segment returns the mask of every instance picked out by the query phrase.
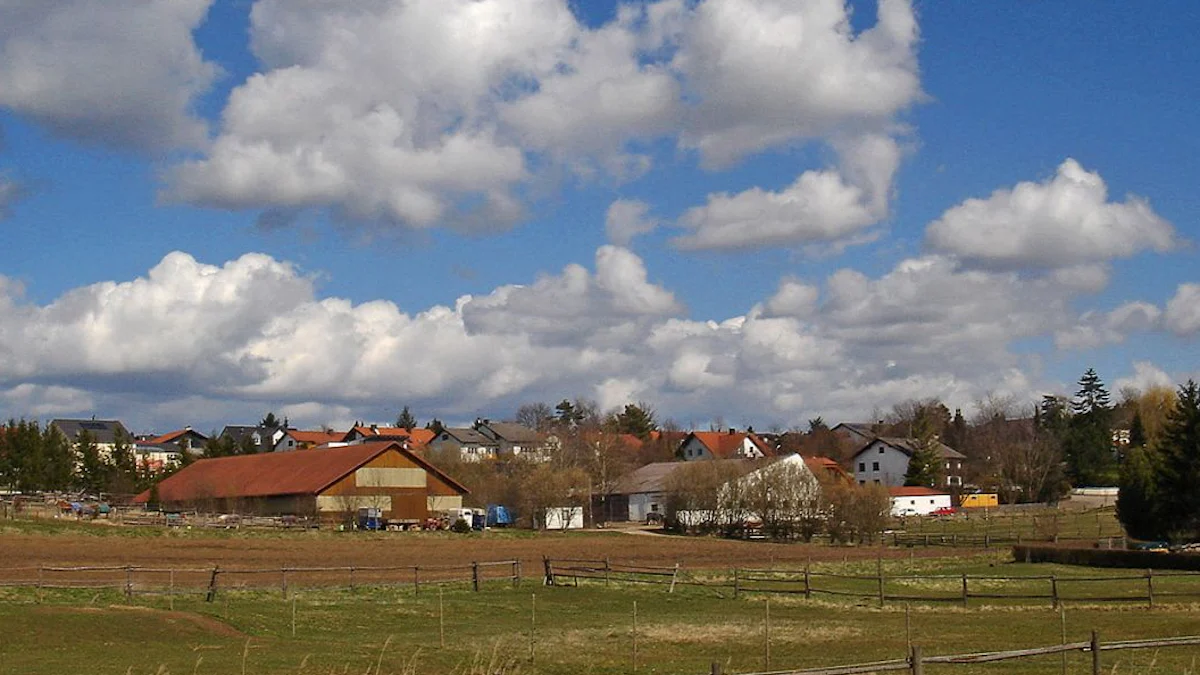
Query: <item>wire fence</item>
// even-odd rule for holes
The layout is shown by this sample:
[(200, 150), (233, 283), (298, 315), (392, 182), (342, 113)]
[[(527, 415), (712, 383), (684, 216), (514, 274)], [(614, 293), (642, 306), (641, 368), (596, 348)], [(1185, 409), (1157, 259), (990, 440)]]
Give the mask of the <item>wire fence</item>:
[(409, 587), (416, 593), (429, 586), (461, 585), (477, 591), (500, 582), (518, 585), (522, 577), (521, 563), (518, 559), (453, 565), (396, 566), (285, 566), (269, 568), (221, 567), (152, 567), (128, 565), (90, 566), (53, 566), (17, 567), (0, 570), (0, 587), (22, 587), (40, 590), (57, 589), (118, 589), (130, 597), (137, 595), (175, 595), (202, 594), (211, 602), (220, 591), (266, 591), (277, 590), (286, 596), (292, 590), (314, 588)]
[[(923, 675), (925, 666), (936, 664), (983, 664), (1078, 652), (1091, 654), (1091, 675), (1100, 675), (1103, 671), (1102, 652), (1138, 649), (1158, 649), (1200, 645), (1200, 636), (1186, 636), (1158, 639), (1143, 639), (1122, 641), (1102, 642), (1097, 632), (1092, 630), (1091, 639), (1087, 641), (1005, 651), (929, 656), (925, 656), (919, 645), (913, 645), (906, 658), (838, 666), (792, 670), (776, 670), (760, 673), (746, 673), (741, 675), (851, 675), (861, 673), (870, 673), (903, 671), (916, 675)], [(721, 675), (722, 671), (719, 663), (713, 663), (709, 675)]]
[(1152, 609), (1156, 604), (1200, 600), (1200, 572), (1148, 570), (1108, 575), (1055, 575), (886, 574), (880, 561), (876, 574), (860, 574), (822, 570), (808, 565), (801, 569), (776, 569), (688, 570), (680, 566), (658, 567), (607, 560), (554, 560), (547, 558), (543, 560), (544, 585), (577, 585), (581, 582), (632, 583), (668, 586), (668, 593), (680, 586), (694, 586), (713, 589), (738, 597), (744, 594), (795, 595), (810, 599), (822, 596), (872, 602), (882, 607), (890, 603), (906, 602), (959, 604), (964, 607), (979, 605), (1044, 603), (1057, 608), (1061, 603), (1083, 604), (1110, 603), (1144, 604)]

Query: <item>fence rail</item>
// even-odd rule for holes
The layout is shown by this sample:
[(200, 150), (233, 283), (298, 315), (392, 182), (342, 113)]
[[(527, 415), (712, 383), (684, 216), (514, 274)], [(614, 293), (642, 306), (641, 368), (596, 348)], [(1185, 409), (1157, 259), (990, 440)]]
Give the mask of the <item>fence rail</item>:
[(46, 565), (0, 569), (0, 586), (45, 589), (119, 589), (129, 596), (203, 594), (211, 601), (222, 590), (278, 590), (284, 594), (299, 588), (311, 588), (408, 587), (419, 593), (423, 587), (456, 584), (465, 585), (478, 592), (484, 585), (499, 582), (520, 583), (522, 576), (521, 562), (517, 559), (452, 565), (391, 566), (284, 566), (268, 568), (223, 568), (219, 566), (174, 568), (127, 565), (91, 566), (64, 566)]
[(849, 597), (875, 601), (880, 606), (896, 602), (953, 603), (968, 607), (975, 601), (1022, 603), (1039, 600), (1057, 608), (1061, 603), (1139, 603), (1151, 607), (1171, 599), (1192, 600), (1200, 598), (1200, 572), (1146, 570), (1138, 573), (1104, 576), (925, 574), (884, 574), (881, 562), (875, 575), (820, 571), (807, 564), (803, 569), (752, 569), (736, 568), (727, 572), (707, 570), (697, 574), (680, 567), (657, 567), (607, 560), (556, 560), (544, 558), (544, 584), (550, 586), (568, 584), (578, 586), (580, 581), (603, 581), (606, 585), (618, 582), (669, 586), (669, 593), (679, 586), (696, 586), (731, 592), (735, 598), (743, 594), (766, 594)]
[[(923, 656), (920, 646), (913, 645), (907, 658), (848, 665), (752, 673), (746, 673), (741, 675), (851, 675), (855, 674), (896, 671), (906, 671), (915, 675), (922, 675), (924, 666), (931, 664), (981, 664), (1074, 652), (1091, 653), (1091, 672), (1095, 675), (1102, 673), (1102, 652), (1138, 649), (1156, 649), (1200, 645), (1200, 636), (1187, 636), (1157, 639), (1142, 639), (1102, 643), (1097, 632), (1092, 630), (1091, 639), (1087, 641), (1003, 651), (933, 656)], [(721, 664), (713, 663), (710, 675), (721, 675)]]

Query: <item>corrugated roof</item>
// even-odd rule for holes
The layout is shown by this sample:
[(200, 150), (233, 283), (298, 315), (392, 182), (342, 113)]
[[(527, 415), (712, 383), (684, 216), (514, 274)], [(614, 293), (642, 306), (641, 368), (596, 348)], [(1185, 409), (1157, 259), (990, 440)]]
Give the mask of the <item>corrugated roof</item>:
[[(198, 460), (158, 484), (159, 499), (164, 502), (184, 502), (218, 498), (262, 497), (288, 495), (315, 495), (389, 449), (397, 450), (425, 469), (437, 475), (453, 487), (466, 493), (466, 488), (443, 472), (395, 442), (388, 441), (345, 446), (327, 449), (314, 449), (277, 453), (265, 453)], [(135, 501), (144, 502), (149, 499), (149, 490), (136, 497)]]

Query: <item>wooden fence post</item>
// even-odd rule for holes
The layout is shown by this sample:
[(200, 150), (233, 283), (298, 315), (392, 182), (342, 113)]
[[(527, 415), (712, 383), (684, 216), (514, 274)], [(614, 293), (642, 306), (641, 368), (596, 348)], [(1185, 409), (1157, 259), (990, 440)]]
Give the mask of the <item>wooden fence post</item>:
[(1153, 572), (1153, 569), (1147, 569), (1146, 575), (1147, 587), (1148, 608), (1153, 610), (1154, 606)]
[(125, 587), (124, 591), (127, 601), (131, 599), (133, 594), (133, 572), (131, 566), (125, 566)]
[(771, 635), (770, 630), (771, 626), (770, 619), (770, 596), (766, 596), (765, 609), (764, 636), (764, 658), (765, 666), (764, 670), (770, 670), (771, 664)]
[(443, 650), (445, 647), (445, 628), (444, 617), (443, 586), (439, 585), (438, 588), (439, 629), (439, 640), (440, 646)]
[(472, 582), (473, 590), (477, 593), (480, 589), (480, 585), (479, 562), (472, 562)]
[(1057, 579), (1056, 575), (1051, 574), (1051, 590), (1052, 608), (1058, 608), (1060, 600), (1059, 597)]
[(44, 565), (39, 564), (38, 568), (37, 589), (37, 602), (40, 603), (43, 601), (44, 569)]
[(288, 593), (288, 588), (287, 571), (286, 567), (281, 567), (281, 591), (285, 598), (287, 597)]
[(545, 586), (554, 586), (554, 576), (552, 570), (552, 563), (548, 557), (544, 556), (543, 558), (544, 566), (544, 580), (543, 582)]
[(214, 601), (216, 596), (218, 580), (219, 568), (217, 565), (212, 570), (206, 596), (206, 602), (210, 603)]
[(638, 661), (638, 643), (637, 639), (638, 635), (637, 608), (637, 602), (633, 601), (633, 620), (632, 643), (632, 652), (633, 672), (637, 673)]
[(1098, 632), (1094, 629), (1091, 633), (1090, 646), (1092, 666), (1092, 675), (1101, 675), (1100, 642)]
[(911, 675), (923, 675), (923, 663), (921, 647), (918, 645), (913, 645), (909, 657)]
[(520, 560), (514, 560), (512, 564), (512, 584), (514, 588), (519, 587), (520, 579)]
[(806, 599), (811, 599), (811, 592), (810, 565), (810, 561), (806, 561), (804, 572), (804, 595)]
[(610, 579), (611, 567), (610, 560), (607, 556), (604, 560), (604, 568), (606, 587), (610, 586)]
[(174, 579), (175, 571), (173, 567), (169, 571), (169, 607), (170, 611), (174, 611), (174, 604), (175, 586)]
[(885, 601), (884, 576), (882, 565), (882, 558), (877, 558), (878, 603), (880, 608), (884, 607)]
[(669, 594), (673, 593), (674, 588), (675, 588), (679, 570), (679, 563), (676, 563), (672, 576), (668, 592)]
[(733, 579), (734, 599), (738, 598), (740, 593), (740, 580), (739, 569), (735, 567), (733, 571)]
[(722, 671), (721, 664), (715, 661), (711, 663), (710, 671), (710, 675), (722, 675)]
[(962, 573), (962, 599), (963, 607), (966, 608), (969, 606), (968, 581), (968, 577), (966, 573)]

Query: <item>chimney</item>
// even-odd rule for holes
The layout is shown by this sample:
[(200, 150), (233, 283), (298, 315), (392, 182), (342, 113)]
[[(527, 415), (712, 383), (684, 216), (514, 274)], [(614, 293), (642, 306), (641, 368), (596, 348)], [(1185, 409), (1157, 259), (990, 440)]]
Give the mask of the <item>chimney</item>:
[(371, 424), (370, 426), (370, 430), (373, 434), (377, 435), (379, 433), (377, 424)]
[(734, 435), (736, 431), (736, 429), (731, 427), (732, 428), (728, 428), (728, 434), (730, 435)]

